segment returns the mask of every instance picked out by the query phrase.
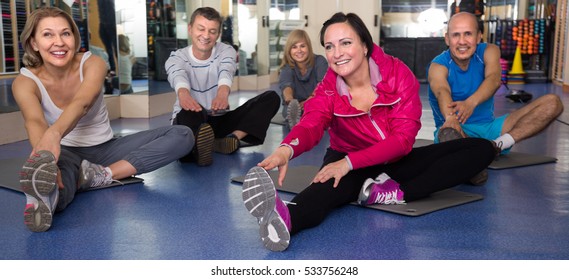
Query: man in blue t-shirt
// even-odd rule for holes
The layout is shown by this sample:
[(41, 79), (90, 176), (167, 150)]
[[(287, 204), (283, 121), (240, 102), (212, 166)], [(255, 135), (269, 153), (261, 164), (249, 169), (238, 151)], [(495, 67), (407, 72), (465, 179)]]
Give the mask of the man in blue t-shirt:
[(563, 106), (558, 96), (553, 94), (546, 94), (521, 108), (503, 116), (494, 117), (494, 95), (501, 85), (500, 49), (495, 45), (488, 43), (480, 43), (482, 35), (479, 29), (476, 17), (469, 13), (457, 13), (449, 20), (445, 40), (449, 49), (434, 58), (428, 69), (429, 95), (429, 100), (433, 113), (436, 127), (435, 136), (435, 142), (450, 140), (461, 137), (479, 137), (495, 141), (498, 147), (504, 152), (511, 148), (515, 143), (535, 135), (547, 127), (563, 110)]

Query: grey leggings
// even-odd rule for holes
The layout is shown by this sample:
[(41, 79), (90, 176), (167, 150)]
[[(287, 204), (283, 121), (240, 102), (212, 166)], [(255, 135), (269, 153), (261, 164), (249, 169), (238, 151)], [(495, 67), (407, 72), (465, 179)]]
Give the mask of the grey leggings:
[(56, 210), (59, 211), (65, 209), (74, 198), (76, 192), (81, 191), (77, 189), (80, 165), (83, 159), (100, 165), (107, 166), (120, 160), (125, 160), (134, 166), (138, 174), (150, 172), (168, 164), (187, 154), (192, 148), (194, 144), (194, 139), (192, 131), (188, 127), (175, 125), (176, 126), (166, 126), (150, 130), (140, 132), (127, 136), (114, 138), (104, 143), (95, 146), (87, 147), (76, 147), (62, 146), (60, 155), (57, 164), (61, 172), (64, 189), (60, 191), (59, 201)]

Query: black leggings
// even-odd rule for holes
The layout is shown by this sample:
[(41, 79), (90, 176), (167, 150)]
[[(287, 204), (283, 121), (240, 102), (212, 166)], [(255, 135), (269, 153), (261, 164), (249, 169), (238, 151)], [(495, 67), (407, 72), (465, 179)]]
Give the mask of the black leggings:
[(253, 145), (258, 145), (264, 142), (268, 128), (272, 119), (279, 109), (280, 103), (280, 98), (275, 91), (267, 91), (253, 98), (250, 99), (242, 105), (235, 109), (228, 112), (221, 116), (208, 116), (202, 105), (202, 112), (197, 112), (182, 110), (176, 115), (173, 124), (185, 125), (189, 127), (196, 133), (199, 126), (203, 123), (209, 123), (212, 127), (216, 138), (221, 138), (226, 136), (236, 130), (240, 130), (249, 134), (241, 140)]
[[(288, 206), (291, 216), (292, 228), (291, 233), (295, 233), (307, 228), (314, 227), (321, 223), (334, 208), (345, 205), (357, 200), (361, 188), (366, 178), (374, 178), (384, 172), (400, 184), (400, 188), (404, 193), (404, 200), (408, 202), (428, 196), (432, 193), (452, 187), (465, 182), (484, 169), (491, 163), (495, 155), (493, 144), (488, 140), (477, 138), (466, 138), (415, 148), (407, 155), (398, 161), (393, 163), (372, 166), (351, 171), (341, 179), (337, 187), (333, 188), (334, 178), (324, 183), (313, 183), (296, 196)], [(345, 154), (329, 148), (324, 158), (323, 166), (343, 158)]]

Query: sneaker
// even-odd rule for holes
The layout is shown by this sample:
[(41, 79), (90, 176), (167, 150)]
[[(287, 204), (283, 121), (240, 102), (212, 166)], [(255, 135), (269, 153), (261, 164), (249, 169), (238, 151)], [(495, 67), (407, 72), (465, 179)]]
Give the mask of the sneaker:
[(360, 205), (383, 204), (405, 204), (405, 201), (403, 199), (404, 195), (403, 191), (399, 187), (400, 185), (395, 181), (390, 178), (387, 174), (381, 173), (375, 180), (368, 178), (364, 183), (361, 190), (358, 198), (358, 202)]
[(290, 240), (290, 231), (291, 227), (290, 214), (287, 207), (284, 203), (278, 196), (273, 182), (266, 170), (260, 167), (253, 167), (248, 172), (244, 179), (242, 195), (245, 206), (251, 215), (257, 218), (260, 226), (259, 233), (264, 246), (271, 251), (283, 251), (289, 246)]
[(207, 166), (213, 164), (213, 153), (214, 133), (211, 125), (207, 123), (203, 123), (199, 127), (195, 137), (195, 157), (198, 166)]
[(497, 144), (495, 141), (491, 141), (493, 144), (495, 152), (495, 160), (501, 155), (502, 151), (503, 142), (501, 141), (500, 140)]
[(106, 168), (101, 165), (92, 163), (86, 160), (82, 160), (79, 172), (78, 189), (79, 190), (83, 191), (106, 187), (113, 183), (118, 181), (112, 179), (112, 175)]
[(214, 140), (214, 146), (213, 150), (218, 153), (226, 154), (230, 154), (233, 153), (239, 149), (240, 145), (240, 140), (233, 134), (231, 134), (225, 137), (221, 138), (219, 138)]
[(471, 185), (478, 186), (484, 185), (487, 181), (488, 179), (488, 174), (487, 170), (484, 170), (482, 171), (470, 179), (469, 182)]
[(440, 129), (437, 136), (440, 143), (449, 141), (463, 138), (462, 134), (455, 129), (450, 127), (445, 127)]
[(294, 127), (300, 120), (302, 112), (301, 111), (300, 105), (297, 99), (294, 99), (289, 102), (287, 109), (287, 112), (286, 119), (290, 128)]
[(48, 230), (51, 226), (54, 212), (58, 202), (59, 195), (59, 191), (56, 184), (58, 168), (56, 164), (54, 155), (48, 151), (42, 150), (31, 156), (24, 164), (20, 173), (20, 186), (26, 197), (26, 205), (24, 211), (24, 223), (32, 232), (43, 232)]

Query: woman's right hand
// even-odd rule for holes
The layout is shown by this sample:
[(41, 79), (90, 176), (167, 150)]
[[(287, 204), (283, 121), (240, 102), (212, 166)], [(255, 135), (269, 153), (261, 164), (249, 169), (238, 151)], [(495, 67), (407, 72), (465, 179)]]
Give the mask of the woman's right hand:
[(289, 159), (292, 154), (291, 148), (286, 146), (279, 146), (273, 153), (257, 165), (263, 168), (266, 170), (270, 170), (276, 167), (278, 167), (279, 172), (278, 181), (279, 186), (282, 186), (287, 171)]

